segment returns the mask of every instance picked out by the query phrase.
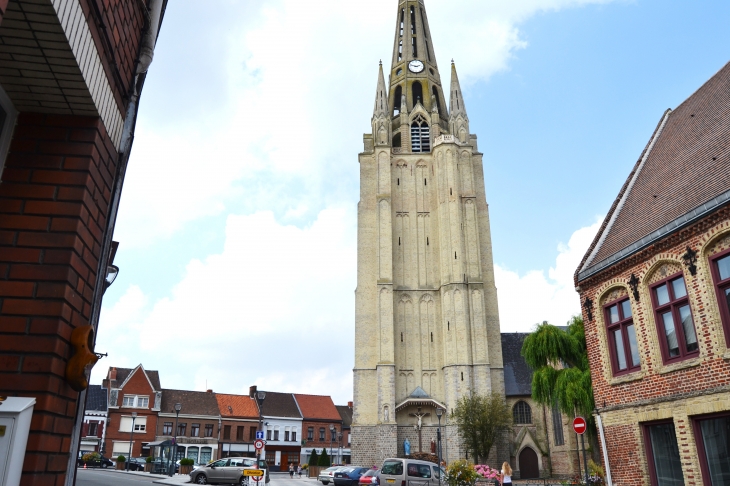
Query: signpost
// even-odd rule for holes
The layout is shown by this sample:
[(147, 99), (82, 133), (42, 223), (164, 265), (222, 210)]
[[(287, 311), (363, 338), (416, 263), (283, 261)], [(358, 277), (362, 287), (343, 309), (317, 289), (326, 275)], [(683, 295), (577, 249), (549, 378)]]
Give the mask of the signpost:
[(264, 448), (265, 443), (263, 440), (259, 439), (257, 439), (254, 443), (254, 445), (255, 449), (260, 450)]
[(256, 439), (259, 440), (263, 440), (264, 438), (264, 431), (260, 430), (256, 431)]
[(573, 428), (576, 433), (580, 436), (582, 449), (586, 484), (588, 484), (589, 478), (589, 472), (587, 466), (586, 452), (585, 448), (584, 435), (587, 429), (587, 424), (586, 420), (582, 417), (579, 416), (574, 419), (573, 424)]

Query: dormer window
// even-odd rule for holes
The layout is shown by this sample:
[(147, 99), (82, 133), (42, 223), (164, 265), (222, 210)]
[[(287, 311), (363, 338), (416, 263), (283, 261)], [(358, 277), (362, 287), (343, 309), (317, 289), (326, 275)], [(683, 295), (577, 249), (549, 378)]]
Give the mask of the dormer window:
[(411, 151), (414, 153), (430, 152), (430, 131), (428, 123), (424, 117), (420, 115), (413, 120), (411, 127), (411, 145), (412, 143)]
[(149, 396), (124, 395), (122, 407), (131, 408), (149, 408)]

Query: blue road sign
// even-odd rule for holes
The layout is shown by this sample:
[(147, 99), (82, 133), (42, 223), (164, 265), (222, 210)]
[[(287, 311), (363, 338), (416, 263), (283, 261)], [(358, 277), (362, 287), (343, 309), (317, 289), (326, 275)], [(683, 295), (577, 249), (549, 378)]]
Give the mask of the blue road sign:
[(263, 440), (264, 438), (264, 432), (262, 431), (257, 431), (256, 434), (256, 439), (260, 439)]

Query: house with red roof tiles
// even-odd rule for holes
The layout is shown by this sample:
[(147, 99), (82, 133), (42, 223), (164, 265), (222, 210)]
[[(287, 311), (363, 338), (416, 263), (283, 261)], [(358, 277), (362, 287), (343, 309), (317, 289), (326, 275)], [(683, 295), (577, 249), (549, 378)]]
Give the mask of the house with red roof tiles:
[(247, 395), (236, 395), (215, 393), (221, 420), (219, 444), (221, 457), (256, 457), (255, 450), (253, 443), (255, 439), (259, 423), (259, 412), (255, 399)]
[(674, 110), (667, 110), (615, 200), (598, 233), (575, 274), (575, 283), (581, 299), (604, 466), (615, 484), (639, 484), (656, 486), (662, 484), (706, 485), (729, 484), (728, 442), (730, 435), (730, 62)]
[(346, 455), (349, 462), (350, 449), (343, 432), (343, 419), (330, 396), (293, 394), (303, 419), (302, 428), (304, 435), (302, 439), (302, 462), (307, 463), (313, 449), (317, 449), (320, 455), (322, 449), (326, 449), (333, 464), (342, 464)]

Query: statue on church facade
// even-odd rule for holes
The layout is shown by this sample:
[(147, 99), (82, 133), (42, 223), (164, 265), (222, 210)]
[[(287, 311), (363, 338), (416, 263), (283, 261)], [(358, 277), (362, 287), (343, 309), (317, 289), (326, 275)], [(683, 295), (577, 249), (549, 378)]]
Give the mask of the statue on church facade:
[(404, 446), (405, 455), (408, 456), (412, 455), (411, 454), (411, 446), (410, 441), (406, 438), (403, 444)]

